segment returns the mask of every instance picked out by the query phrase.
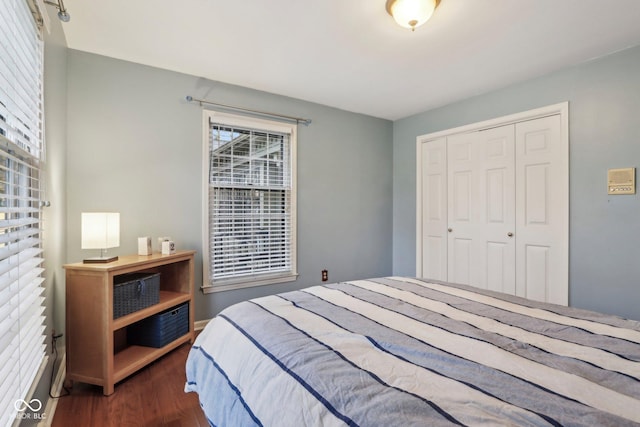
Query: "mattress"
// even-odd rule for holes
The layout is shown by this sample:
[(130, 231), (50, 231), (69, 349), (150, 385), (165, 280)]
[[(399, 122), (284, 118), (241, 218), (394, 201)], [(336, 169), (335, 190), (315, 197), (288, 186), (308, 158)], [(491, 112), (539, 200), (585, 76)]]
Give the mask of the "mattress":
[(389, 277), (324, 285), (246, 301), (227, 308), (211, 321), (197, 338), (187, 359), (185, 391), (196, 392), (209, 423), (215, 426), (442, 426), (446, 425), (589, 426), (640, 426), (640, 323), (594, 312), (537, 302), (465, 286), (401, 277)]

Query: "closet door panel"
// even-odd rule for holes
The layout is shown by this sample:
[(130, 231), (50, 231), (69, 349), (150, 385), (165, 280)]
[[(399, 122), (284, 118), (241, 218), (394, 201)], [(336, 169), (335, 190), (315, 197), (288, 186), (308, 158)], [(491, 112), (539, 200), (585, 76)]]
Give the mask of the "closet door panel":
[(473, 171), (468, 169), (467, 170), (455, 171), (451, 174), (452, 188), (452, 203), (453, 210), (451, 218), (453, 223), (463, 223), (470, 224), (472, 221), (472, 216), (471, 207), (473, 202), (472, 197), (473, 178)]
[(515, 224), (515, 146), (515, 129), (513, 125), (507, 125), (482, 131), (476, 132), (476, 142), (480, 154), (478, 162), (479, 174), (479, 234), (483, 250), (478, 254), (481, 264), (481, 276), (473, 280), (481, 287), (511, 294), (515, 294), (515, 240), (514, 236)]
[(459, 134), (447, 138), (447, 154), (448, 200), (447, 208), (448, 216), (448, 280), (452, 282), (478, 286), (476, 278), (480, 272), (481, 262), (477, 254), (481, 251), (479, 237), (478, 216), (478, 172), (478, 147), (475, 143), (475, 134)]
[(524, 213), (524, 224), (530, 226), (549, 226), (548, 214), (550, 207), (550, 188), (549, 175), (551, 166), (550, 162), (544, 162), (539, 164), (526, 165), (523, 175), (524, 177)]
[(516, 223), (517, 246), (516, 250), (517, 274), (517, 295), (536, 300), (545, 301), (564, 305), (568, 305), (568, 147), (562, 143), (560, 116), (556, 115), (519, 123), (516, 126), (516, 168), (517, 172)]
[(446, 281), (447, 277), (447, 154), (446, 139), (442, 138), (422, 143), (422, 218), (422, 261), (422, 277)]
[(486, 171), (487, 203), (487, 222), (493, 224), (501, 224), (507, 221), (506, 215), (508, 210), (505, 205), (507, 197), (505, 190), (506, 182), (509, 178), (506, 169), (494, 169)]
[(449, 221), (449, 278), (455, 282), (515, 294), (515, 248), (513, 233), (515, 228), (514, 207), (515, 202), (514, 169), (514, 125), (509, 125), (496, 128), (448, 137)]

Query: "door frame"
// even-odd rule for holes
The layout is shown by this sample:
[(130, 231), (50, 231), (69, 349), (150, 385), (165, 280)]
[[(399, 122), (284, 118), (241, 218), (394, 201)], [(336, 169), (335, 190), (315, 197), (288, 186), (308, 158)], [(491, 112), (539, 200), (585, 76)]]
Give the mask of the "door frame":
[[(567, 154), (567, 161), (569, 161), (569, 104), (567, 100), (566, 102), (551, 105), (496, 118), (417, 136), (416, 140), (416, 277), (422, 277), (422, 257), (423, 253), (422, 240), (422, 205), (422, 175), (423, 171), (422, 158), (422, 147), (424, 143), (440, 138), (447, 137), (457, 134), (483, 130), (492, 128), (555, 115), (560, 115), (561, 129), (560, 143)], [(568, 264), (569, 220), (569, 208), (568, 206), (564, 229), (567, 252), (566, 257)], [(561, 185), (565, 188), (560, 189), (566, 196), (567, 204), (569, 199), (569, 176)]]

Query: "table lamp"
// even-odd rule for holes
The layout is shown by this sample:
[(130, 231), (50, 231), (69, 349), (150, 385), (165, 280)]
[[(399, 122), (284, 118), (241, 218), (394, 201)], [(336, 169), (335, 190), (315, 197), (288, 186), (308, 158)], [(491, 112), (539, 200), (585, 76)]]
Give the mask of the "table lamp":
[(81, 249), (100, 249), (100, 256), (83, 259), (83, 263), (109, 263), (117, 260), (119, 256), (107, 256), (106, 251), (110, 248), (119, 247), (120, 227), (119, 228), (120, 218), (120, 213), (104, 212), (81, 213)]

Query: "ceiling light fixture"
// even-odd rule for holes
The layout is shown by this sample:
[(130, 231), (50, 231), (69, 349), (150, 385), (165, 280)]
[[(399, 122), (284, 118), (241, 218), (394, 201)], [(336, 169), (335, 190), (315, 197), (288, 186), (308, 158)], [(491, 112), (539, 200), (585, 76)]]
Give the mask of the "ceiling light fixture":
[(415, 28), (423, 24), (430, 19), (435, 9), (441, 1), (439, 0), (387, 0), (386, 5), (386, 10), (400, 26), (410, 29), (415, 32)]
[(50, 5), (55, 6), (58, 10), (58, 17), (61, 21), (66, 23), (70, 21), (70, 16), (66, 9), (64, 5), (63, 0), (58, 0), (55, 2), (44, 0), (44, 3)]

